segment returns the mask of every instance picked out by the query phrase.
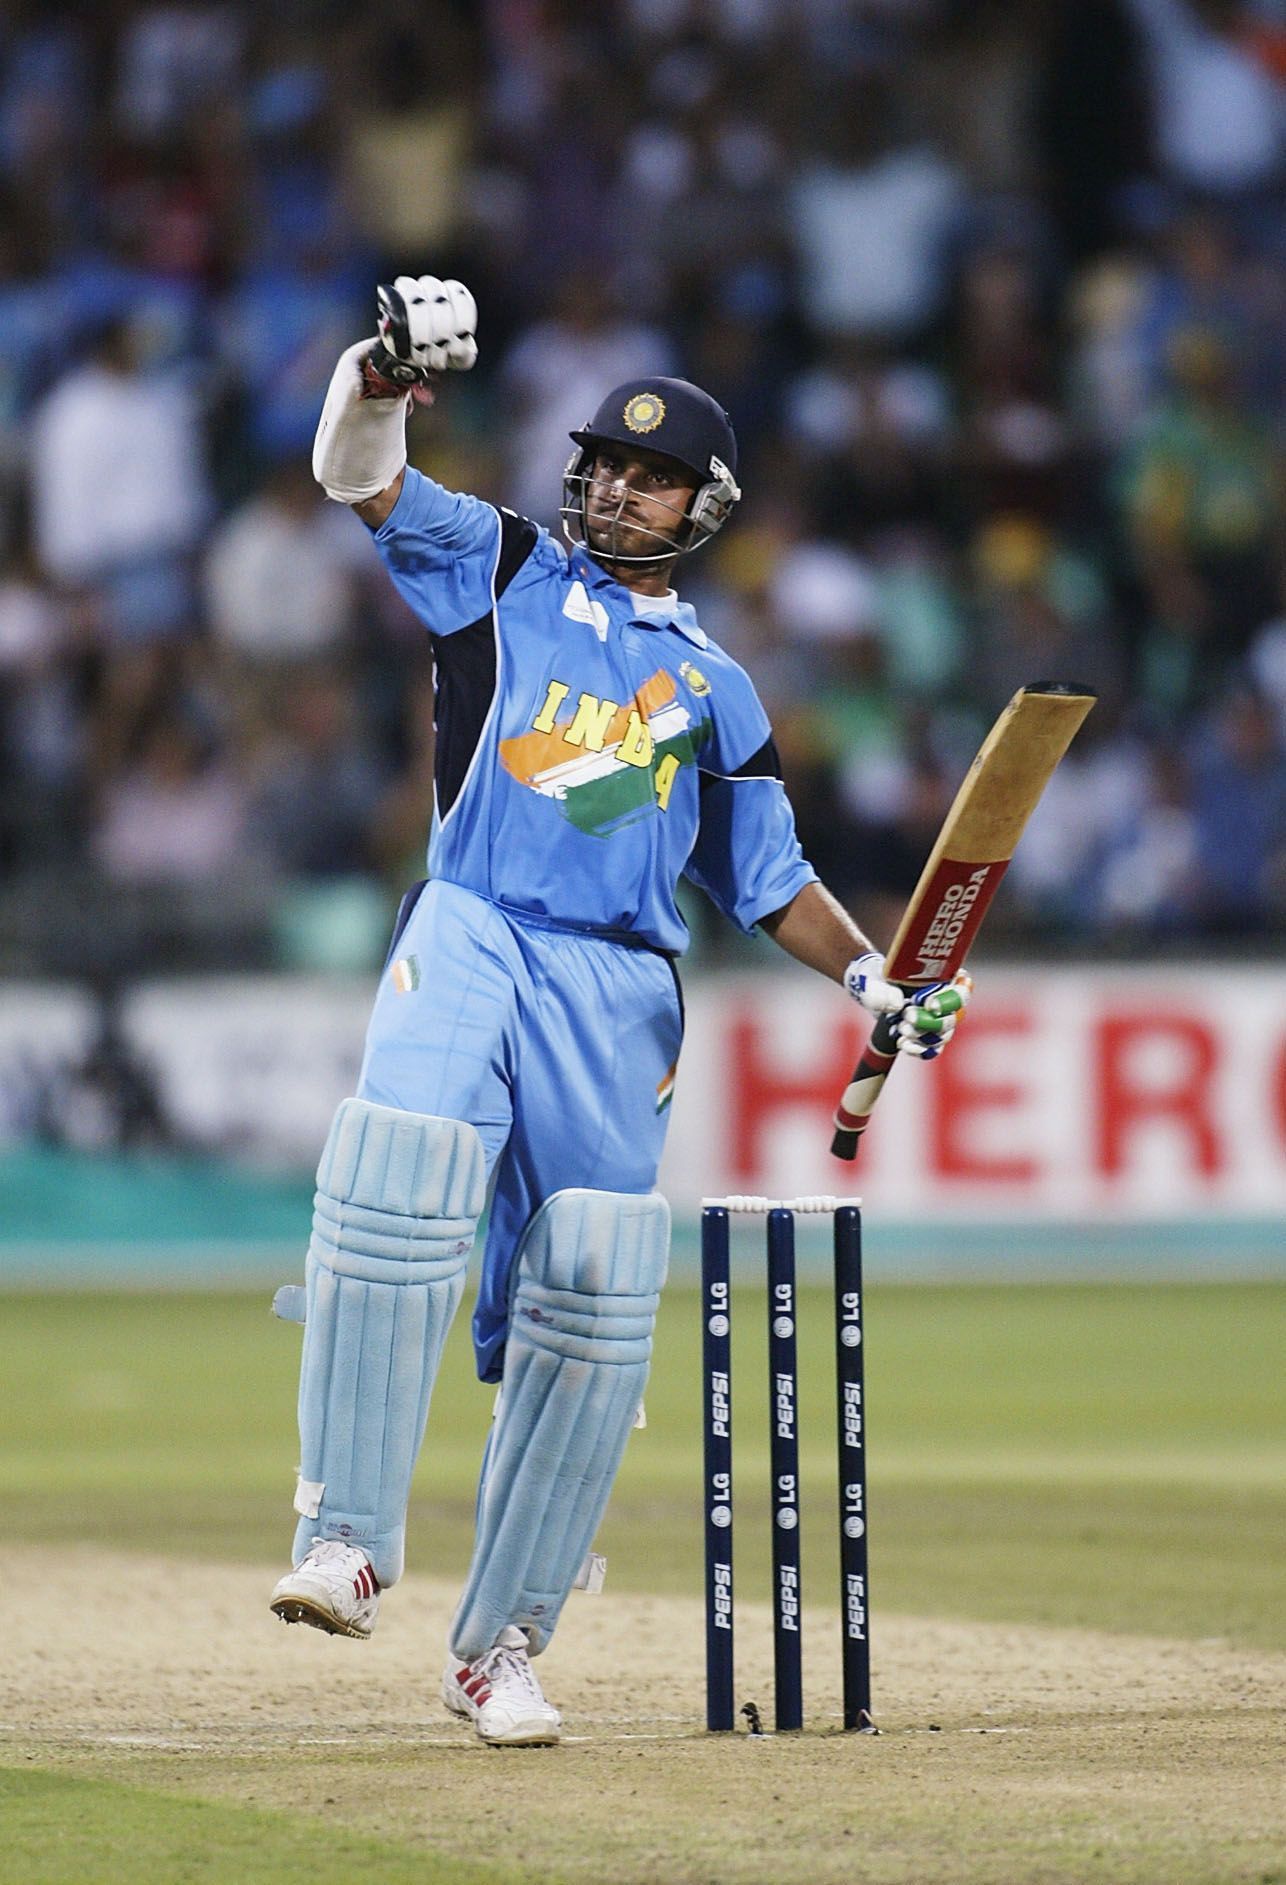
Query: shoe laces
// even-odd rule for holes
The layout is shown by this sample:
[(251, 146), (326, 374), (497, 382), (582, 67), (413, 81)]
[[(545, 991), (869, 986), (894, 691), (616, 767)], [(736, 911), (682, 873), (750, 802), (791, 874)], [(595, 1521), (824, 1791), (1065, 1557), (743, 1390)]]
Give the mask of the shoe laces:
[(307, 1557), (317, 1564), (332, 1565), (344, 1569), (350, 1568), (345, 1560), (358, 1559), (363, 1566), (367, 1561), (363, 1553), (357, 1548), (338, 1540), (314, 1539)]
[(494, 1686), (502, 1683), (506, 1686), (516, 1685), (530, 1699), (544, 1706), (544, 1696), (530, 1663), (526, 1642), (506, 1642), (501, 1640), (472, 1666)]

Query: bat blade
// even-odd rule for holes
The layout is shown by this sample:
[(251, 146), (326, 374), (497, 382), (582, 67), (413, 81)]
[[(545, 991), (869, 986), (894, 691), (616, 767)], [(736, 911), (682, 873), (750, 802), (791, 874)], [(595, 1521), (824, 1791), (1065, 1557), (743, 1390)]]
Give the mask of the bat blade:
[[(953, 977), (961, 968), (1026, 825), (1045, 788), (1097, 697), (1091, 689), (1037, 682), (1020, 690), (1004, 709), (981, 746), (957, 794), (897, 930), (885, 961), (885, 976), (911, 992)], [(836, 1110), (832, 1154), (851, 1160), (895, 1057), (895, 1020), (881, 1019)]]

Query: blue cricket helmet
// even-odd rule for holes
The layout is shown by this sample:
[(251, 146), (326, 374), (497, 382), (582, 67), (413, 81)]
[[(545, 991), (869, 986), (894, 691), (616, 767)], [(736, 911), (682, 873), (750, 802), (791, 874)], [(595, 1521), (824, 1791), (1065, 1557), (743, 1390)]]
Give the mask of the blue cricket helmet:
[[(742, 495), (736, 483), (737, 443), (728, 413), (708, 394), (690, 382), (664, 375), (628, 381), (609, 392), (585, 426), (569, 434), (579, 449), (569, 460), (564, 475), (563, 529), (572, 541), (585, 541), (584, 499), (586, 482), (597, 446), (606, 443), (651, 450), (677, 461), (699, 481), (687, 512), (687, 538), (662, 555), (618, 559), (624, 562), (642, 563), (661, 561), (665, 554), (690, 551), (715, 536)], [(579, 526), (579, 537), (573, 537), (568, 525), (574, 520)]]
[(712, 477), (712, 459), (734, 478), (737, 466), (737, 444), (729, 416), (710, 395), (688, 381), (662, 376), (630, 381), (610, 391), (584, 429), (571, 432), (572, 439), (585, 448), (598, 441), (647, 447), (679, 461), (703, 482)]

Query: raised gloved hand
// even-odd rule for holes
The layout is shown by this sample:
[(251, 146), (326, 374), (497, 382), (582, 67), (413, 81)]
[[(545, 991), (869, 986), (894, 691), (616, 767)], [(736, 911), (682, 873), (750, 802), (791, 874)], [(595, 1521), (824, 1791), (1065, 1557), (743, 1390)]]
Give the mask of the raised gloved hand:
[(853, 960), (844, 971), (843, 984), (848, 994), (872, 1015), (889, 1018), (897, 1052), (928, 1060), (936, 1057), (952, 1037), (972, 991), (972, 978), (962, 969), (950, 983), (936, 983), (910, 994), (884, 977), (882, 956), (872, 950)]
[(473, 294), (459, 282), (426, 275), (418, 278), (398, 276), (393, 284), (378, 287), (378, 340), (370, 356), (370, 369), (377, 379), (401, 390), (430, 385), (436, 376), (446, 370), (468, 370), (475, 364), (478, 353), (476, 338), (477, 310)]

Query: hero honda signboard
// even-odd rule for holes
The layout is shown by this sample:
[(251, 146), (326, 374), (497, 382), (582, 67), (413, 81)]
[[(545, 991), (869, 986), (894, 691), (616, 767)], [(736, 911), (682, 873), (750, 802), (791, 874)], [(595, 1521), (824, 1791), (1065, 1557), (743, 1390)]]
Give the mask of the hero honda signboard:
[[(1046, 1219), (1074, 1224), (1230, 1217), (1286, 1220), (1286, 971), (1275, 965), (1221, 970), (1219, 1010), (1208, 1005), (1208, 976), (1158, 964), (1118, 970), (993, 968), (980, 961), (977, 992), (950, 1052), (929, 1066), (905, 1067), (876, 1110), (855, 1168), (829, 1156), (830, 1112), (864, 1042), (864, 1021), (839, 991), (784, 965), (773, 973), (686, 977), (688, 1024), (661, 1182), (677, 1215), (695, 1219), (702, 1194), (784, 1195), (860, 1189), (874, 1221), (909, 1223)], [(311, 1171), (335, 1104), (355, 1083), (371, 980), (216, 978), (143, 984), (124, 1001), (121, 1034), (148, 1072), (177, 1143), (277, 1171)], [(77, 1066), (91, 1064), (95, 1016), (83, 990), (13, 983), (0, 990), (0, 1140), (19, 1147), (28, 1124), (64, 1104), (70, 1144), (82, 1142), (86, 1102), (78, 1097)]]

